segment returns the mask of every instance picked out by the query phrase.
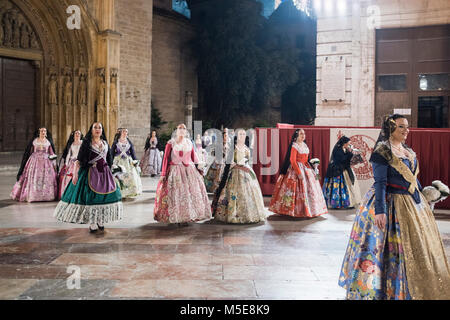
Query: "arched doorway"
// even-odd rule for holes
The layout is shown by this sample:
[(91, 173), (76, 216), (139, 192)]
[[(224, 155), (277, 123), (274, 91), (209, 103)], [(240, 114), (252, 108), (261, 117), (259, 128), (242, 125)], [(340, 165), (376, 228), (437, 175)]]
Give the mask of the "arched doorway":
[[(2, 98), (7, 96), (8, 100), (4, 99), (0, 116), (2, 127), (6, 124), (10, 130), (20, 131), (20, 138), (16, 138), (14, 147), (2, 144), (3, 149), (23, 150), (22, 142), (28, 140), (36, 128), (43, 125), (52, 133), (57, 149), (61, 151), (71, 131), (77, 129), (86, 132), (88, 126), (94, 119), (94, 105), (96, 81), (95, 57), (97, 28), (81, 0), (71, 1), (80, 11), (82, 22), (81, 29), (70, 29), (67, 25), (67, 19), (71, 16), (67, 12), (68, 5), (65, 1), (5, 0), (0, 5), (0, 57), (4, 71), (1, 75), (2, 83), (11, 83), (9, 77), (15, 77), (19, 87), (12, 91), (3, 87)], [(6, 128), (1, 135), (10, 135)], [(14, 103), (23, 99), (27, 103)], [(23, 123), (26, 123), (26, 130), (22, 129)], [(26, 98), (21, 96), (27, 94)]]

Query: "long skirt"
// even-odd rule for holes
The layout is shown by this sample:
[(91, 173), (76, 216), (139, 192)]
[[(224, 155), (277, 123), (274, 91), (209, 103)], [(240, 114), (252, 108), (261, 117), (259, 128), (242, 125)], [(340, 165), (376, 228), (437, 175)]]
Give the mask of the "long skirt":
[(140, 161), (141, 173), (143, 176), (150, 175), (158, 175), (161, 173), (162, 163), (162, 159), (160, 151), (158, 149), (154, 149), (148, 148), (144, 153)]
[(56, 199), (58, 190), (57, 185), (57, 173), (52, 161), (48, 158), (48, 154), (40, 151), (32, 153), (26, 164), (23, 172), (18, 181), (16, 182), (10, 195), (13, 200), (17, 200), (23, 202), (53, 201)]
[(74, 172), (75, 167), (75, 161), (77, 160), (71, 159), (68, 164), (69, 165), (64, 165), (59, 174), (58, 198), (59, 199), (61, 199), (62, 195), (64, 192), (67, 186), (71, 180)]
[(211, 209), (208, 198), (202, 175), (197, 170), (193, 164), (186, 166), (182, 164), (171, 165), (166, 178), (159, 181), (157, 186), (154, 211), (154, 220), (167, 223), (178, 223), (191, 222), (211, 219)]
[(385, 230), (380, 230), (375, 224), (375, 191), (372, 187), (366, 194), (356, 215), (344, 259), (339, 279), (339, 285), (345, 288), (347, 299), (367, 300), (396, 299), (450, 299), (450, 268), (434, 217), (424, 197), (420, 193), (421, 203), (417, 204), (409, 194), (387, 194), (387, 220)]
[(133, 163), (133, 159), (129, 156), (123, 158), (120, 156), (116, 156), (112, 164), (120, 166), (119, 165), (125, 168), (125, 172), (121, 173), (115, 177), (119, 185), (122, 198), (127, 198), (136, 197), (142, 193), (142, 182), (140, 176), (136, 167)]
[(85, 168), (81, 168), (78, 173), (79, 177), (76, 185), (70, 182), (64, 192), (61, 200), (58, 204), (54, 212), (54, 217), (59, 221), (71, 223), (84, 224), (88, 223), (92, 224), (97, 223), (101, 224), (121, 220), (123, 215), (123, 206), (121, 200), (121, 194), (117, 183), (116, 188), (113, 192), (106, 194), (98, 193), (91, 189), (89, 182), (89, 170)]
[(266, 220), (266, 217), (262, 193), (256, 176), (252, 168), (248, 167), (235, 166), (231, 169), (225, 185), (213, 207), (214, 214), (214, 218), (220, 221), (231, 223), (257, 223)]
[(324, 197), (328, 207), (329, 208), (337, 209), (344, 208), (358, 207), (361, 200), (359, 185), (356, 176), (353, 185), (348, 173), (345, 169), (343, 173), (339, 176), (330, 178), (324, 178), (323, 191)]
[(211, 193), (215, 193), (215, 192), (219, 185), (222, 177), (225, 166), (224, 164), (219, 164), (215, 162), (213, 162), (207, 172), (205, 178), (204, 176), (204, 181), (206, 188), (207, 192)]
[(301, 173), (299, 177), (292, 166), (289, 167), (285, 175), (280, 175), (276, 183), (271, 201), (269, 206), (269, 210), (274, 213), (296, 217), (314, 217), (322, 215), (328, 212), (319, 181), (316, 178), (314, 171), (300, 163), (298, 163)]

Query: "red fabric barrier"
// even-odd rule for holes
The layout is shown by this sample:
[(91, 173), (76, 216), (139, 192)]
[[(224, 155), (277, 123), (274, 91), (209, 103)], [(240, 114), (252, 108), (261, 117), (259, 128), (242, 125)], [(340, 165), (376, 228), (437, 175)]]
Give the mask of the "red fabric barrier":
[[(321, 184), (329, 162), (330, 138), (330, 127), (325, 127), (305, 126), (285, 124), (278, 124), (276, 128), (256, 128), (257, 143), (258, 149), (257, 162), (253, 166), (264, 195), (271, 195), (272, 193), (288, 148), (290, 141), (292, 135), (297, 128), (304, 128), (306, 135), (306, 143), (310, 150), (310, 158), (319, 158), (321, 162), (320, 166)], [(410, 133), (406, 142), (416, 153), (418, 157), (420, 167), (419, 180), (423, 187), (430, 185), (433, 180), (441, 180), (445, 185), (450, 185), (450, 129), (431, 129), (415, 128), (410, 130)], [(277, 173), (270, 175), (261, 175), (261, 169), (270, 166), (271, 164), (262, 165), (260, 155), (265, 152), (267, 156), (271, 157), (271, 134), (274, 130), (278, 130), (279, 134), (279, 153), (278, 158), (279, 164)], [(444, 201), (436, 204), (436, 208), (450, 209), (450, 197)], [(267, 131), (267, 137), (263, 140), (261, 136), (262, 130)], [(259, 150), (261, 141), (264, 150)]]
[[(406, 142), (416, 153), (418, 158), (420, 171), (418, 177), (422, 187), (429, 186), (433, 180), (439, 180), (448, 186), (450, 182), (450, 130), (437, 130), (411, 129)], [(440, 202), (435, 205), (435, 208), (441, 208), (450, 209), (450, 196), (444, 201)]]

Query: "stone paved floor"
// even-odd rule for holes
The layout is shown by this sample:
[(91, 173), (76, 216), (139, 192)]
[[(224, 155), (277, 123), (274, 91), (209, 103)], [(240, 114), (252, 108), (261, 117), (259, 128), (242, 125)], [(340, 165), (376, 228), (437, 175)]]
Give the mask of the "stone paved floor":
[[(267, 211), (268, 219), (265, 224), (251, 225), (228, 225), (213, 221), (194, 224), (181, 228), (156, 223), (152, 216), (157, 178), (143, 178), (144, 194), (135, 200), (124, 202), (125, 218), (120, 222), (110, 224), (103, 234), (89, 235), (86, 225), (73, 225), (56, 222), (51, 215), (57, 202), (39, 203), (19, 203), (8, 199), (15, 180), (14, 176), (0, 173), (0, 299), (240, 299), (344, 299), (345, 292), (337, 285), (338, 275), (354, 217), (353, 210), (332, 210), (329, 214), (313, 219), (296, 219), (274, 215)], [(436, 217), (447, 252), (450, 257), (450, 211), (438, 211)], [(79, 268), (81, 278), (80, 289), (69, 289), (71, 272), (70, 265)], [(266, 206), (271, 198), (265, 197)]]

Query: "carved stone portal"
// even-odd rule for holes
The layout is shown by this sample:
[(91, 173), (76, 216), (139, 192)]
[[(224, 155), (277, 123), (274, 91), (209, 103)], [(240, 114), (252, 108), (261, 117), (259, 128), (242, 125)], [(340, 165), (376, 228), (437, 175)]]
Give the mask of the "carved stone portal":
[[(101, 5), (92, 15), (86, 14), (89, 9), (85, 0), (71, 0), (69, 3), (87, 9), (81, 10), (83, 26), (80, 30), (69, 30), (66, 25), (67, 15), (67, 1), (7, 0), (0, 0), (0, 56), (37, 61), (41, 64), (36, 85), (40, 91), (36, 100), (39, 116), (38, 125), (44, 125), (51, 130), (58, 153), (63, 150), (71, 129), (80, 129), (85, 134), (91, 123), (97, 119), (103, 123), (107, 132), (115, 130), (119, 103), (117, 70), (113, 71), (111, 67), (118, 65), (118, 58), (106, 59), (107, 51), (99, 51), (98, 42), (103, 38), (95, 21), (109, 21), (115, 15), (113, 1), (108, 11)], [(111, 120), (109, 120), (109, 95), (111, 95)], [(119, 51), (118, 40), (114, 51)], [(111, 79), (109, 75), (108, 70), (111, 70)], [(107, 3), (102, 0), (99, 4)]]
[(8, 1), (0, 7), (0, 47), (7, 47), (28, 49), (31, 48), (38, 48), (36, 35), (26, 18), (13, 4)]
[(106, 113), (105, 98), (106, 88), (105, 73), (105, 69), (103, 68), (98, 68), (97, 71), (97, 100), (96, 98), (97, 106), (97, 121), (101, 122), (104, 126), (106, 122)]

